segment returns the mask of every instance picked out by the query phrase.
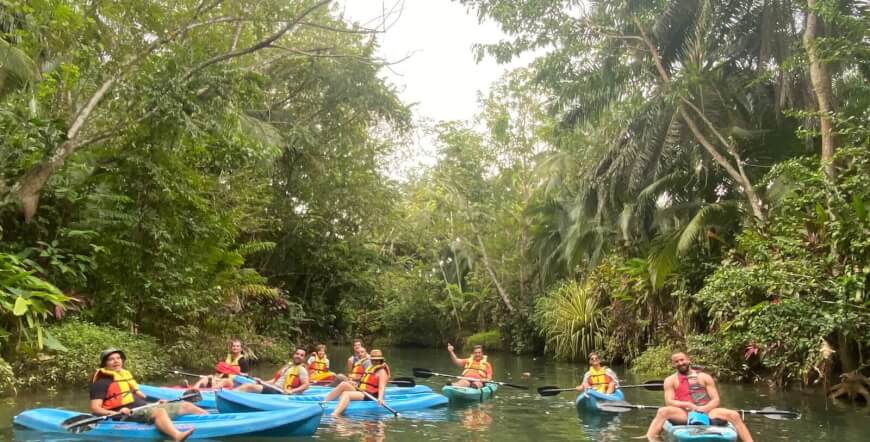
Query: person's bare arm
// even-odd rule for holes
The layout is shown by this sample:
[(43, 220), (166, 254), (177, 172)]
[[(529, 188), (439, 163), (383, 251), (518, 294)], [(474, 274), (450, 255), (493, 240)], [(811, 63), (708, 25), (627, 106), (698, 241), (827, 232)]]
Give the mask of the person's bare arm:
[(466, 361), (457, 357), (454, 352), (454, 347), (449, 342), (447, 348), (452, 360), (453, 364), (461, 368), (465, 366)]
[(709, 398), (709, 402), (703, 406), (698, 407), (697, 411), (707, 413), (712, 410), (719, 407), (720, 403), (720, 399), (717, 386), (716, 388), (715, 380), (709, 375), (704, 373), (699, 373), (699, 382), (702, 382), (706, 389), (707, 394)]

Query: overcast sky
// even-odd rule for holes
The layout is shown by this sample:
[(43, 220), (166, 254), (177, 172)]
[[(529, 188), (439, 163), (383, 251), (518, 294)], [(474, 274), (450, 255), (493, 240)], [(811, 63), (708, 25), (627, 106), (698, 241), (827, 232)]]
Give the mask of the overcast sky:
[[(489, 57), (480, 63), (475, 62), (471, 46), (475, 43), (489, 43), (498, 41), (503, 35), (497, 25), (491, 22), (479, 23), (475, 13), (469, 13), (462, 4), (448, 0), (343, 0), (339, 4), (348, 19), (365, 24), (383, 15), (384, 7), (388, 10), (396, 5), (403, 5), (400, 15), (389, 17), (387, 32), (379, 36), (382, 57), (390, 61), (400, 60), (410, 55), (408, 59), (385, 71), (387, 78), (398, 87), (402, 99), (407, 103), (416, 103), (415, 112), (416, 116), (437, 120), (471, 119), (477, 108), (477, 91), (487, 91), (490, 84), (501, 76), (508, 67), (499, 65)], [(379, 23), (370, 23), (375, 28)]]

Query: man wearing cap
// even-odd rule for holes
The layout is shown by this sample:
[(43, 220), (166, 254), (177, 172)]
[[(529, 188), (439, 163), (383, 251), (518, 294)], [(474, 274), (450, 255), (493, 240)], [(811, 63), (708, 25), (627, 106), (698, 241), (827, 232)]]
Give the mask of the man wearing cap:
[(324, 402), (331, 401), (340, 396), (340, 402), (336, 407), (332, 415), (337, 417), (341, 415), (347, 407), (351, 401), (368, 400), (377, 400), (378, 404), (384, 406), (384, 395), (390, 376), (390, 371), (389, 367), (386, 363), (382, 352), (378, 349), (374, 349), (368, 356), (371, 361), (371, 365), (366, 369), (358, 384), (352, 381), (345, 381), (341, 383), (335, 388), (324, 398)]
[(302, 348), (297, 348), (294, 353), (291, 361), (276, 373), (275, 377), (270, 381), (263, 381), (258, 378), (253, 378), (258, 382), (255, 384), (244, 384), (238, 387), (235, 391), (268, 394), (300, 394), (309, 388), (310, 384), (308, 373), (305, 367), (306, 358), (306, 350)]
[(188, 438), (194, 429), (181, 432), (176, 429), (172, 422), (173, 417), (189, 414), (207, 414), (206, 411), (188, 402), (178, 402), (166, 403), (146, 409), (135, 410), (149, 403), (145, 402), (146, 396), (138, 389), (138, 385), (130, 372), (123, 368), (126, 358), (124, 352), (113, 347), (102, 352), (100, 356), (101, 365), (93, 376), (90, 391), (90, 408), (92, 413), (98, 416), (103, 416), (121, 414), (128, 416), (132, 421), (147, 422), (152, 422), (159, 431), (176, 441), (182, 441)]

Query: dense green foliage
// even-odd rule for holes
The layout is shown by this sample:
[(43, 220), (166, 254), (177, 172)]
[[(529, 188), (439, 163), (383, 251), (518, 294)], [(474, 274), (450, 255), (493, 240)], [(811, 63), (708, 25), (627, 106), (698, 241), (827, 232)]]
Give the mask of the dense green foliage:
[(19, 367), (70, 360), (64, 371), (88, 370), (104, 336), (130, 332), (122, 346), (161, 346), (160, 360), (143, 360), (140, 376), (154, 375), (166, 363), (205, 369), (224, 351), (228, 337), (240, 337), (256, 359), (280, 362), (292, 346), (362, 335), (370, 344), (433, 346), (462, 342), (517, 352), (547, 352), (571, 360), (597, 349), (610, 361), (634, 362), (637, 370), (656, 375), (667, 370), (667, 352), (682, 347), (710, 370), (739, 380), (811, 383), (844, 372), (867, 372), (870, 343), (870, 225), (870, 76), (867, 9), (860, 2), (835, 0), (722, 2), (701, 0), (577, 2), (573, 0), (460, 0), (474, 12), (503, 26), (507, 40), (477, 47), (478, 56), (505, 61), (534, 49), (539, 56), (530, 66), (510, 72), (483, 94), (475, 121), (441, 121), (419, 129), (436, 152), (435, 164), (396, 180), (390, 174), (397, 149), (410, 143), (411, 113), (381, 76), (377, 32), (348, 22), (325, 0), (92, 2), (79, 0), (0, 1), (0, 316), (4, 356)]
[(16, 364), (17, 382), (22, 388), (52, 389), (61, 386), (86, 386), (99, 365), (99, 353), (109, 347), (121, 348), (127, 357), (126, 367), (140, 380), (164, 376), (171, 367), (168, 355), (163, 351), (155, 338), (142, 335), (134, 335), (128, 332), (108, 326), (99, 326), (85, 322), (70, 320), (60, 325), (48, 327), (51, 333), (67, 347), (67, 351), (51, 355), (47, 355), (21, 360)]

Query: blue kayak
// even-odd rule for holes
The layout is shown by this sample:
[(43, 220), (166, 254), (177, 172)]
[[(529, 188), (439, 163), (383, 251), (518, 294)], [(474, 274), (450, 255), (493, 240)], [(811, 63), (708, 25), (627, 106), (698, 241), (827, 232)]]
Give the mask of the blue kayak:
[[(327, 402), (321, 402), (323, 398), (301, 396), (258, 394), (238, 392), (230, 390), (223, 390), (217, 393), (217, 407), (220, 413), (238, 413), (255, 411), (279, 410), (315, 404), (323, 405), (324, 412), (331, 413), (338, 404), (338, 400)], [(384, 403), (399, 412), (431, 408), (447, 404), (448, 400), (445, 396), (434, 393), (422, 393), (418, 394), (396, 395), (386, 397)], [(352, 401), (346, 410), (344, 414), (369, 413), (391, 413), (374, 401)]]
[[(188, 439), (201, 439), (238, 436), (277, 436), (284, 437), (313, 435), (318, 427), (323, 413), (322, 408), (313, 404), (289, 409), (251, 413), (194, 415), (179, 416), (172, 421), (181, 432), (191, 428), (195, 430)], [(79, 435), (95, 439), (106, 438), (164, 440), (165, 436), (157, 430), (153, 424), (110, 420), (106, 420), (92, 425), (92, 429)], [(73, 436), (74, 434), (64, 429), (61, 422), (84, 413), (60, 409), (39, 408), (25, 411), (14, 417), (13, 422), (16, 427), (40, 432), (61, 433)]]
[[(147, 396), (149, 400), (154, 401), (163, 399), (168, 400), (178, 399), (184, 394), (184, 390), (178, 388), (162, 387), (140, 384), (140, 390)], [(289, 398), (304, 400), (313, 400), (322, 401), (332, 388), (328, 387), (312, 386), (302, 394), (298, 395), (288, 395)], [(395, 395), (403, 395), (412, 394), (431, 393), (433, 389), (424, 385), (418, 385), (414, 387), (388, 387), (386, 391), (386, 397), (389, 398)], [(216, 409), (217, 405), (214, 391), (208, 390), (201, 390), (202, 399), (194, 404), (200, 407), (207, 409)]]
[(726, 426), (704, 425), (674, 425), (670, 422), (666, 420), (663, 429), (666, 435), (667, 440), (681, 442), (733, 442), (737, 440), (737, 434), (735, 428), (730, 423)]
[(601, 393), (594, 389), (589, 388), (585, 390), (582, 394), (578, 395), (575, 402), (578, 411), (595, 412), (599, 413), (604, 412), (599, 409), (598, 404), (605, 401), (624, 401), (624, 394), (620, 389), (616, 389), (612, 394)]

